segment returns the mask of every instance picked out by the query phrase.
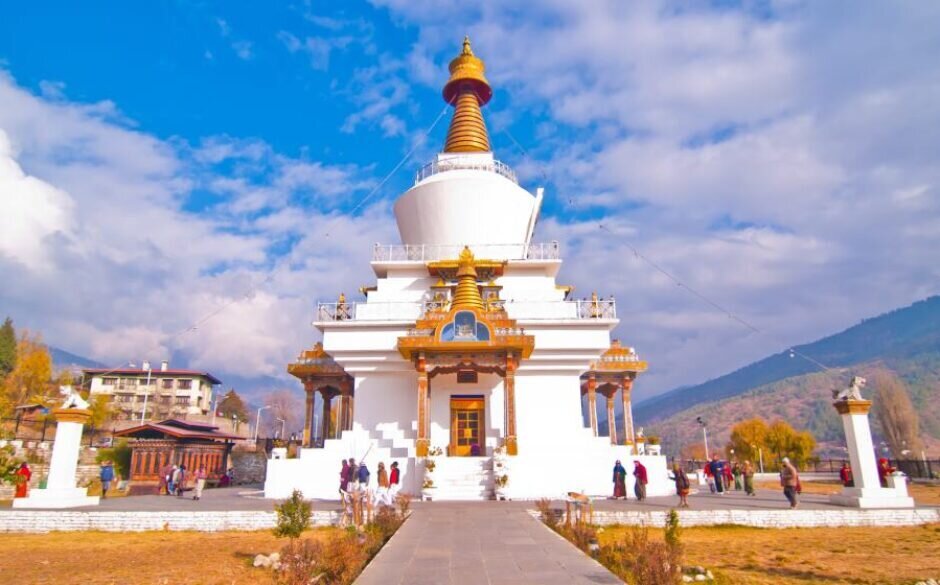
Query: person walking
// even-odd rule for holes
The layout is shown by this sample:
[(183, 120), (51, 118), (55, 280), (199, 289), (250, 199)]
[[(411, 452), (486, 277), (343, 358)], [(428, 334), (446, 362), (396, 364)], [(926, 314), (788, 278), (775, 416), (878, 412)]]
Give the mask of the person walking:
[(844, 462), (841, 468), (839, 473), (841, 481), (844, 487), (854, 487), (854, 480), (852, 475), (852, 471), (847, 462)]
[(179, 469), (177, 465), (173, 464), (167, 477), (167, 489), (168, 487), (167, 495), (176, 495), (176, 480), (179, 476)]
[(377, 477), (378, 487), (381, 488), (388, 489), (390, 485), (389, 481), (388, 474), (385, 467), (384, 462), (379, 462), (377, 470)]
[(740, 463), (736, 459), (732, 465), (732, 474), (734, 483), (734, 487), (735, 491), (742, 491), (742, 471)]
[(613, 499), (617, 500), (621, 498), (627, 499), (626, 489), (625, 485), (626, 471), (622, 465), (620, 460), (617, 460), (613, 469)]
[(101, 498), (106, 499), (112, 482), (115, 476), (114, 472), (113, 463), (109, 460), (104, 460), (100, 466), (99, 477), (101, 484)]
[(15, 498), (27, 498), (30, 488), (29, 483), (31, 479), (32, 472), (27, 462), (23, 461), (15, 473)]
[(754, 483), (753, 484), (754, 472), (754, 468), (750, 461), (746, 460), (743, 466), (742, 471), (745, 492), (749, 496), (755, 496)]
[(207, 473), (205, 466), (200, 466), (194, 475), (195, 479), (195, 492), (192, 500), (200, 500), (206, 483)]
[(703, 472), (711, 494), (716, 493), (716, 487), (714, 474), (712, 473), (711, 466), (711, 462), (706, 460), (703, 468)]
[[(354, 458), (349, 458), (348, 462), (349, 470), (349, 482), (352, 483), (358, 482), (358, 467), (356, 463)], [(347, 488), (351, 487), (347, 485)], [(349, 491), (349, 489), (346, 490)]]
[(691, 483), (688, 477), (678, 462), (674, 462), (673, 467), (672, 478), (675, 482), (676, 492), (680, 499), (679, 506), (681, 508), (688, 508), (689, 506), (687, 498), (690, 492)]
[(350, 472), (350, 466), (348, 460), (342, 460), (342, 465), (340, 473), (340, 484), (339, 489), (343, 492), (347, 492), (350, 479), (349, 470)]
[(398, 462), (392, 462), (390, 468), (391, 469), (389, 479), (389, 493), (393, 502), (401, 487), (400, 480), (400, 471)]
[(797, 498), (799, 482), (799, 475), (797, 470), (791, 463), (789, 457), (785, 457), (781, 459), (782, 466), (780, 472), (780, 481), (783, 488), (784, 494), (790, 504), (790, 508), (796, 508), (798, 504)]
[(724, 481), (724, 465), (717, 454), (713, 454), (711, 462), (708, 464), (710, 472), (714, 479), (715, 485), (715, 490), (719, 495), (723, 495), (724, 491), (723, 485)]
[(186, 479), (186, 469), (185, 465), (181, 464), (176, 470), (174, 476), (174, 485), (176, 492), (176, 497), (182, 497), (184, 490), (184, 483)]
[(368, 487), (370, 478), (370, 472), (366, 464), (363, 461), (357, 468), (356, 474), (358, 481), (363, 488)]
[(888, 476), (895, 472), (895, 468), (891, 467), (887, 458), (880, 458), (878, 462), (878, 474), (881, 487), (886, 488), (888, 487)]
[(647, 470), (643, 464), (638, 460), (634, 460), (634, 469), (633, 474), (635, 478), (635, 483), (634, 490), (638, 501), (643, 502), (646, 497), (646, 486), (648, 482), (648, 477)]

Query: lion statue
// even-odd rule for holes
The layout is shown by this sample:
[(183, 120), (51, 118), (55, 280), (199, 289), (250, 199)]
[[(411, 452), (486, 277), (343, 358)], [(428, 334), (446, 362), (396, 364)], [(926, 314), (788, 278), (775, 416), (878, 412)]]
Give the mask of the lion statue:
[(866, 383), (866, 379), (859, 376), (854, 376), (848, 388), (840, 390), (833, 390), (833, 397), (836, 401), (847, 400), (863, 400), (861, 393), (861, 389), (865, 387)]
[(65, 398), (60, 408), (67, 409), (89, 409), (89, 403), (81, 397), (81, 395), (70, 385), (60, 386), (60, 394), (65, 397)]

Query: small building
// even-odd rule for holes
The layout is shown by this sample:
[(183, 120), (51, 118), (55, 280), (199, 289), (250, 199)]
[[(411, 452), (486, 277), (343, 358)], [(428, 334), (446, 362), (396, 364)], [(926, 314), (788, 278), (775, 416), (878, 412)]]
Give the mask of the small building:
[(89, 389), (90, 396), (105, 395), (109, 397), (117, 416), (128, 420), (139, 419), (144, 414), (144, 420), (157, 420), (167, 418), (184, 418), (191, 415), (206, 415), (210, 413), (214, 386), (222, 382), (208, 372), (180, 369), (170, 369), (168, 361), (163, 361), (159, 369), (152, 368), (149, 362), (144, 362), (140, 368), (134, 367), (114, 369), (84, 369), (84, 386)]
[(185, 465), (187, 470), (194, 471), (205, 465), (209, 482), (217, 481), (229, 467), (229, 456), (235, 440), (245, 439), (239, 436), (221, 432), (217, 426), (171, 419), (155, 423), (149, 423), (115, 432), (114, 437), (128, 437), (132, 453), (129, 479), (132, 494), (158, 493), (160, 484), (160, 472), (168, 465)]

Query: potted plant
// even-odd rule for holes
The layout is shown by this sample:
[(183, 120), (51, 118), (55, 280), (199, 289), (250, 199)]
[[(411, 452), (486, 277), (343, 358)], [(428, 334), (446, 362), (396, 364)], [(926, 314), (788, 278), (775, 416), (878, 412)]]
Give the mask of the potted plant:
[(507, 487), (509, 483), (509, 475), (504, 473), (496, 476), (494, 481), (495, 485), (495, 492), (497, 500), (507, 500)]
[(422, 499), (427, 500), (433, 500), (436, 487), (434, 480), (434, 472), (436, 468), (435, 458), (443, 454), (443, 450), (439, 447), (432, 447), (423, 461), (424, 469), (424, 477), (422, 485)]

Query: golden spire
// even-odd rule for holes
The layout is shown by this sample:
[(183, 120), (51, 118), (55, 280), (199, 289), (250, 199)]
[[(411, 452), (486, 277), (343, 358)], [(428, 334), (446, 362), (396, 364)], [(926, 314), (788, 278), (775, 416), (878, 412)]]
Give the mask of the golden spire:
[(474, 256), (469, 248), (465, 246), (464, 250), (459, 254), (457, 277), (458, 282), (451, 306), (452, 309), (474, 308), (484, 312), (484, 303), (477, 282), (477, 273), (475, 269)]
[(480, 107), (488, 102), (492, 96), (492, 90), (484, 75), (485, 67), (483, 61), (474, 55), (467, 35), (464, 40), (461, 54), (450, 62), (449, 69), (451, 76), (443, 90), (443, 96), (446, 102), (455, 106), (455, 111), (448, 132), (444, 152), (487, 152), (491, 150), (486, 127)]

